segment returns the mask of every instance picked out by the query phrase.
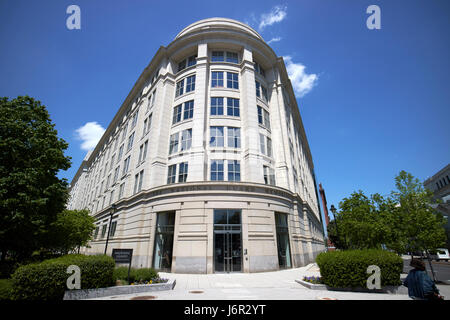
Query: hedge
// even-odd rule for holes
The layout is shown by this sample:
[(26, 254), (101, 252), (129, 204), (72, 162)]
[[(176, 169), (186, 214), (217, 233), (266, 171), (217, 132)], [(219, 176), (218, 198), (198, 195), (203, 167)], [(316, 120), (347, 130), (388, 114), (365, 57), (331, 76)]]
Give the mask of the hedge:
[[(158, 278), (158, 274), (154, 269), (150, 268), (144, 268), (138, 269), (132, 268), (130, 271), (130, 283), (132, 283), (136, 281), (149, 281), (153, 279)], [(128, 280), (128, 267), (117, 267), (114, 271), (114, 280)]]
[(73, 265), (80, 267), (81, 273), (80, 279), (81, 285), (81, 289), (86, 289), (106, 287), (110, 286), (114, 284), (113, 275), (115, 264), (113, 258), (103, 255), (93, 255), (89, 256), (83, 255), (67, 255), (59, 258), (46, 260), (40, 263), (34, 263), (19, 267), (12, 276), (13, 285), (12, 296), (13, 300), (62, 300), (65, 290), (67, 290), (67, 280), (70, 275), (67, 271), (68, 266)]
[(321, 278), (324, 284), (336, 288), (367, 288), (367, 279), (371, 276), (367, 272), (368, 266), (375, 265), (379, 267), (381, 271), (381, 286), (396, 286), (401, 285), (400, 275), (403, 269), (403, 260), (394, 253), (383, 250), (372, 249), (368, 250), (333, 251), (321, 253), (316, 257), (316, 262), (320, 269)]

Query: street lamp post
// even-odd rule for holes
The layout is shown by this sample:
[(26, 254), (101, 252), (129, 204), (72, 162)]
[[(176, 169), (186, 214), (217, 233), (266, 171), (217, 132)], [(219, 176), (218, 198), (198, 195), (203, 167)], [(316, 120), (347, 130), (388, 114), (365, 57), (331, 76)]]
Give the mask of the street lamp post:
[(111, 233), (111, 229), (112, 219), (116, 209), (116, 205), (114, 204), (111, 205), (110, 218), (109, 227), (108, 229), (106, 242), (104, 255), (105, 254), (106, 256), (107, 251), (107, 247), (108, 245), (110, 233)]

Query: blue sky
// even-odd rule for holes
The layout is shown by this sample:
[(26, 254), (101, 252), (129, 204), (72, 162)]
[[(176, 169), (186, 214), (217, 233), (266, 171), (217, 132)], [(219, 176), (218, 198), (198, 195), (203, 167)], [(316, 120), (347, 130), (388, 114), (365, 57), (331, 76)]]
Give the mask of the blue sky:
[[(279, 56), (289, 57), (287, 61), (297, 93), (299, 106), (314, 160), (317, 181), (325, 187), (328, 205), (335, 204), (359, 188), (369, 194), (376, 193), (387, 194), (394, 189), (394, 177), (402, 169), (423, 180), (432, 175), (450, 162), (450, 111), (450, 1), (437, 0), (423, 1), (331, 0), (297, 1), (106, 1), (100, 0), (40, 1), (2, 0), (0, 4), (0, 96), (14, 97), (27, 94), (36, 98), (46, 105), (60, 137), (70, 143), (66, 154), (72, 157), (72, 168), (59, 174), (70, 181), (85, 155), (77, 130), (92, 121), (105, 129), (141, 73), (161, 45), (167, 46), (181, 29), (198, 20), (211, 17), (227, 17), (247, 23), (258, 30)], [(81, 30), (66, 29), (67, 7), (76, 3), (81, 9)], [(366, 25), (368, 5), (377, 4), (381, 10), (381, 30), (369, 30)]]

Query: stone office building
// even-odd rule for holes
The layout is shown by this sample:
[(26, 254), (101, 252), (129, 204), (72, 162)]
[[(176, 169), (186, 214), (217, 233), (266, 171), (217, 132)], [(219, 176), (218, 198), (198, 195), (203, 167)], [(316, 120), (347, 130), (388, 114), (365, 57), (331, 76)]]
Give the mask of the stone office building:
[(180, 273), (256, 272), (303, 266), (313, 261), (318, 253), (324, 251), (323, 229), (315, 183), (313, 161), (294, 93), (282, 58), (278, 57), (257, 32), (247, 25), (231, 19), (213, 18), (196, 22), (183, 29), (167, 47), (161, 47), (140, 76), (93, 151), (87, 155), (71, 183), (70, 209), (88, 209), (95, 218), (97, 227), (92, 241), (84, 253), (104, 253), (108, 233), (107, 254), (116, 248), (133, 249), (133, 267), (148, 267)]

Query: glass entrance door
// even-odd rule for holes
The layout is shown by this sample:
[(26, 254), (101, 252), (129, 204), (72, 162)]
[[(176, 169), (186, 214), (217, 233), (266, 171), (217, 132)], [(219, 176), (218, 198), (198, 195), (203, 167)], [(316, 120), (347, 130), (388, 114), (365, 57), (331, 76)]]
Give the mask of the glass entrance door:
[(157, 223), (156, 227), (154, 248), (153, 261), (153, 269), (169, 272), (171, 271), (172, 256), (173, 248), (174, 225), (175, 223), (175, 212), (162, 212), (157, 214)]
[(291, 268), (291, 261), (289, 241), (289, 235), (287, 221), (287, 215), (280, 213), (275, 213), (276, 230), (277, 236), (278, 257), (280, 269)]
[(242, 246), (240, 210), (214, 210), (214, 258), (215, 272), (242, 272)]

